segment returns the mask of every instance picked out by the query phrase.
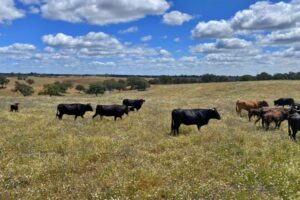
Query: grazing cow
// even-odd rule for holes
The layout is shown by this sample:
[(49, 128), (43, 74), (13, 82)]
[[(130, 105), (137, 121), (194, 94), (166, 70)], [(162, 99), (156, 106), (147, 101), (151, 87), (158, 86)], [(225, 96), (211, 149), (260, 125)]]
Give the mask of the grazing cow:
[(93, 110), (92, 106), (89, 104), (59, 104), (57, 107), (57, 112), (56, 117), (57, 117), (61, 120), (64, 114), (71, 115), (75, 115), (74, 121), (75, 120), (76, 120), (78, 116), (82, 116), (80, 117), (85, 118), (83, 117), (85, 113), (85, 112), (90, 111), (92, 112)]
[(262, 126), (264, 126), (264, 117), (263, 119), (264, 114), (268, 113), (267, 112), (276, 110), (280, 111), (284, 111), (284, 110), (288, 112), (289, 110), (282, 107), (261, 107), (263, 108), (254, 109), (250, 109), (250, 111), (248, 113), (249, 121), (250, 121), (252, 116), (257, 116), (257, 118), (255, 122), (255, 124), (262, 119)]
[(265, 100), (261, 101), (257, 101), (249, 100), (244, 101), (238, 100), (236, 103), (236, 111), (241, 117), (241, 112), (243, 109), (247, 111), (250, 111), (250, 109), (255, 109), (263, 107), (267, 107), (269, 106), (267, 102)]
[(174, 109), (172, 112), (171, 132), (174, 135), (179, 134), (179, 128), (181, 124), (190, 125), (197, 125), (198, 130), (200, 130), (201, 126), (208, 124), (209, 120), (212, 119), (216, 119), (220, 120), (221, 118), (216, 108), (212, 108), (214, 109)]
[(19, 110), (19, 103), (15, 103), (15, 104), (10, 105), (10, 112), (14, 112), (12, 111), (18, 112)]
[(289, 111), (287, 110), (280, 110), (276, 109), (278, 110), (273, 110), (266, 112), (263, 116), (263, 122), (264, 126), (268, 131), (270, 123), (273, 122), (275, 123), (275, 128), (280, 128), (282, 121), (287, 120), (289, 115)]
[(123, 105), (125, 105), (131, 108), (130, 109), (131, 111), (135, 111), (133, 110), (136, 109), (138, 111), (142, 106), (145, 101), (144, 99), (124, 99), (123, 101)]
[(296, 113), (289, 115), (288, 120), (288, 130), (290, 138), (296, 141), (296, 134), (299, 129), (300, 131), (300, 114), (296, 112)]
[(292, 106), (294, 105), (294, 99), (292, 98), (280, 98), (274, 101), (274, 103), (275, 106), (283, 106), (287, 105)]
[(98, 114), (102, 120), (103, 116), (114, 116), (114, 117), (115, 122), (118, 117), (121, 119), (124, 114), (128, 115), (129, 111), (129, 110), (128, 106), (122, 105), (97, 105), (95, 115), (94, 113), (93, 120)]

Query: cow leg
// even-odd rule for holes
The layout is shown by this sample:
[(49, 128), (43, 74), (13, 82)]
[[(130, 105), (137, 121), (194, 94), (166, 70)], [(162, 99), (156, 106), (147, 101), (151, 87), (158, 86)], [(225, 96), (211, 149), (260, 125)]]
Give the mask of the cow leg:
[(77, 119), (77, 115), (76, 114), (74, 120), (76, 120)]
[(251, 122), (251, 117), (252, 117), (249, 111), (248, 110), (248, 114), (249, 122)]
[(82, 116), (81, 114), (81, 118), (84, 118), (83, 114)]
[(265, 122), (265, 128), (267, 132), (269, 129), (270, 122), (268, 121)]
[(262, 118), (258, 117), (255, 122), (255, 124)]
[(62, 120), (63, 114), (59, 114), (58, 117), (61, 121)]
[(95, 113), (92, 118), (94, 119), (97, 115), (97, 113)]
[(115, 121), (116, 121), (117, 117), (115, 115), (114, 120)]
[(199, 125), (197, 125), (198, 130), (200, 133), (201, 126)]

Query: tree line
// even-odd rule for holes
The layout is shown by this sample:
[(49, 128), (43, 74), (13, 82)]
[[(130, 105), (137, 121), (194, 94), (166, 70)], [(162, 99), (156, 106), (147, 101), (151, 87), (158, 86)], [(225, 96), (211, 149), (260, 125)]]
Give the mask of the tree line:
[(150, 84), (177, 84), (196, 83), (200, 83), (221, 82), (226, 82), (247, 81), (251, 81), (272, 80), (300, 80), (300, 72), (294, 73), (296, 72), (282, 73), (277, 73), (273, 75), (264, 72), (261, 73), (256, 75), (229, 76), (222, 75), (206, 74), (198, 76), (188, 76), (184, 75), (178, 76), (161, 76), (154, 78), (149, 81)]

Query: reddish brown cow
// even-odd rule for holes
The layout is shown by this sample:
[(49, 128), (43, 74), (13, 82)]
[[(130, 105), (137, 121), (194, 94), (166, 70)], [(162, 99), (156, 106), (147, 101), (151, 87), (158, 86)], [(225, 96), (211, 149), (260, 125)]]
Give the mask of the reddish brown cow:
[(238, 100), (236, 103), (236, 111), (240, 116), (243, 109), (247, 111), (250, 111), (250, 109), (257, 109), (263, 107), (267, 107), (269, 106), (267, 102), (265, 100), (261, 101), (251, 100)]
[(289, 115), (289, 111), (286, 109), (280, 110), (276, 109), (278, 110), (272, 110), (268, 112), (266, 112), (263, 116), (263, 122), (264, 126), (268, 131), (270, 123), (273, 122), (275, 123), (275, 128), (280, 128), (282, 121), (287, 120)]

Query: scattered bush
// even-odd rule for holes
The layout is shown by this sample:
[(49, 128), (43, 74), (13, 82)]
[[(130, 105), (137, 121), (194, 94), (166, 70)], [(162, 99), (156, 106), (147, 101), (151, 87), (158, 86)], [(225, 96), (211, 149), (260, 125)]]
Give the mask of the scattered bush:
[(20, 92), (23, 96), (30, 96), (34, 93), (33, 88), (29, 85), (17, 82), (15, 82), (15, 87), (14, 91), (16, 92)]
[(143, 79), (145, 78), (137, 77), (131, 77), (127, 79), (128, 87), (129, 85), (131, 89), (132, 89), (143, 90), (141, 91), (145, 90), (150, 87), (150, 85), (147, 80)]
[(98, 82), (100, 83), (94, 83), (89, 85), (89, 87), (86, 91), (87, 94), (96, 94), (94, 95), (98, 96), (98, 94), (103, 94), (105, 92), (105, 88), (102, 83)]
[(79, 86), (78, 84), (75, 88), (79, 93), (83, 91), (85, 91), (85, 87), (84, 86), (79, 84)]
[(30, 85), (34, 84), (35, 83), (33, 79), (27, 79), (26, 82)]
[(9, 82), (10, 80), (4, 76), (0, 76), (0, 82), (1, 88), (5, 88), (5, 87)]

